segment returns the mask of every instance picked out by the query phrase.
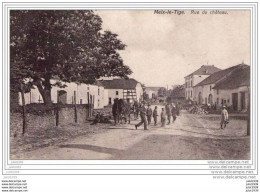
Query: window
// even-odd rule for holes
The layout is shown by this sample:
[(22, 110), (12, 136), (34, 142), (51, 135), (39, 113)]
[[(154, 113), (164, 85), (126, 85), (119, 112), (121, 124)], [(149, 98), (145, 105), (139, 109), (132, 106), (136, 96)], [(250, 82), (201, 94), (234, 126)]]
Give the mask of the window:
[(98, 98), (98, 106), (100, 106), (100, 100)]
[(191, 92), (191, 98), (192, 96), (192, 90)]
[(228, 104), (230, 102), (229, 98), (228, 100)]
[(109, 104), (112, 104), (112, 100), (110, 96), (109, 99)]
[(210, 90), (211, 92), (212, 88), (210, 85)]
[(217, 104), (219, 104), (219, 98), (217, 98)]
[(116, 95), (118, 95), (118, 91), (116, 91)]
[(219, 94), (219, 90), (217, 88), (217, 94)]
[(82, 99), (80, 99), (80, 104), (82, 104)]
[(191, 88), (193, 85), (193, 81), (191, 79)]
[(98, 95), (100, 95), (100, 89), (98, 87)]

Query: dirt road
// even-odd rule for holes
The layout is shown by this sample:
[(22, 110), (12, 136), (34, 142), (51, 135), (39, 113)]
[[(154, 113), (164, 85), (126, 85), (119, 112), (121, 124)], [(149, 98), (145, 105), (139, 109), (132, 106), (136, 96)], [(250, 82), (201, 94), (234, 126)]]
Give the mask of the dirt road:
[(76, 159), (80, 160), (85, 159), (115, 159), (144, 160), (149, 159), (157, 160), (161, 159), (166, 160), (198, 160), (211, 159), (215, 160), (224, 159), (250, 159), (250, 141), (248, 136), (246, 136), (246, 121), (242, 120), (232, 120), (226, 129), (219, 129), (219, 120), (210, 120), (199, 115), (189, 114), (184, 110), (175, 122), (165, 127), (150, 125), (148, 131), (144, 131), (140, 126), (137, 131), (134, 126), (138, 121), (132, 121), (131, 124), (123, 124), (116, 126), (110, 126), (106, 131), (90, 136), (81, 136), (68, 141), (62, 144), (59, 144), (23, 153), (18, 153), (11, 156), (11, 159), (31, 159), (54, 160), (64, 159), (69, 160)]

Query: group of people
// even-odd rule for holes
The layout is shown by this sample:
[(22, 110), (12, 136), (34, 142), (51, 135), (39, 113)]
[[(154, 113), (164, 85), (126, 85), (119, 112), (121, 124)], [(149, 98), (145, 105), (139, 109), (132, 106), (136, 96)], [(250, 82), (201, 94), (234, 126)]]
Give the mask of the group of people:
[[(154, 125), (156, 126), (158, 121), (157, 120), (158, 116), (159, 116), (158, 112), (158, 108), (156, 105), (153, 111), (151, 107), (149, 104), (147, 109), (145, 106), (145, 102), (142, 102), (140, 106), (137, 108), (135, 109), (138, 111), (136, 115), (135, 113), (135, 118), (137, 119), (140, 112), (141, 122), (140, 122), (134, 126), (136, 129), (143, 124), (144, 126), (144, 130), (148, 130), (147, 126), (151, 124), (152, 118), (153, 116), (154, 121)], [(160, 113), (161, 121), (161, 126), (164, 127), (166, 122), (166, 116), (168, 121), (168, 126), (171, 122), (171, 116), (173, 120), (172, 121), (173, 123), (176, 119), (178, 115), (179, 117), (180, 112), (180, 108), (178, 102), (176, 105), (172, 103), (171, 104), (167, 103), (166, 106), (161, 109), (161, 115)]]

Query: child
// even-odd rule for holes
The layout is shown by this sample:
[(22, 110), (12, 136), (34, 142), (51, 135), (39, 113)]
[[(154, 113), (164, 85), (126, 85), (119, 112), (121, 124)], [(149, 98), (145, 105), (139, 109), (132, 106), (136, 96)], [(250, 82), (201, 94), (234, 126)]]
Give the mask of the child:
[(222, 107), (221, 116), (221, 120), (220, 125), (221, 123), (221, 129), (223, 129), (223, 123), (224, 125), (224, 129), (226, 126), (227, 123), (228, 125), (228, 113), (225, 106)]
[(157, 124), (157, 118), (158, 114), (157, 110), (157, 106), (155, 106), (155, 108), (153, 112), (154, 125), (156, 126)]
[(166, 117), (166, 115), (163, 107), (162, 110), (161, 115), (161, 119), (162, 127), (166, 126), (165, 125)]

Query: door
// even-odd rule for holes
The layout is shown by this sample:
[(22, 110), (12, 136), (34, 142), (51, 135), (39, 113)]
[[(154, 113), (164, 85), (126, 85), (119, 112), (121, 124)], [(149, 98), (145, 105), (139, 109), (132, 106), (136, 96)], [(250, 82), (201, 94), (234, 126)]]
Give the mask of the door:
[(232, 100), (233, 110), (238, 110), (238, 93), (232, 93)]
[(213, 105), (213, 97), (211, 93), (208, 98), (208, 102), (209, 104)]

